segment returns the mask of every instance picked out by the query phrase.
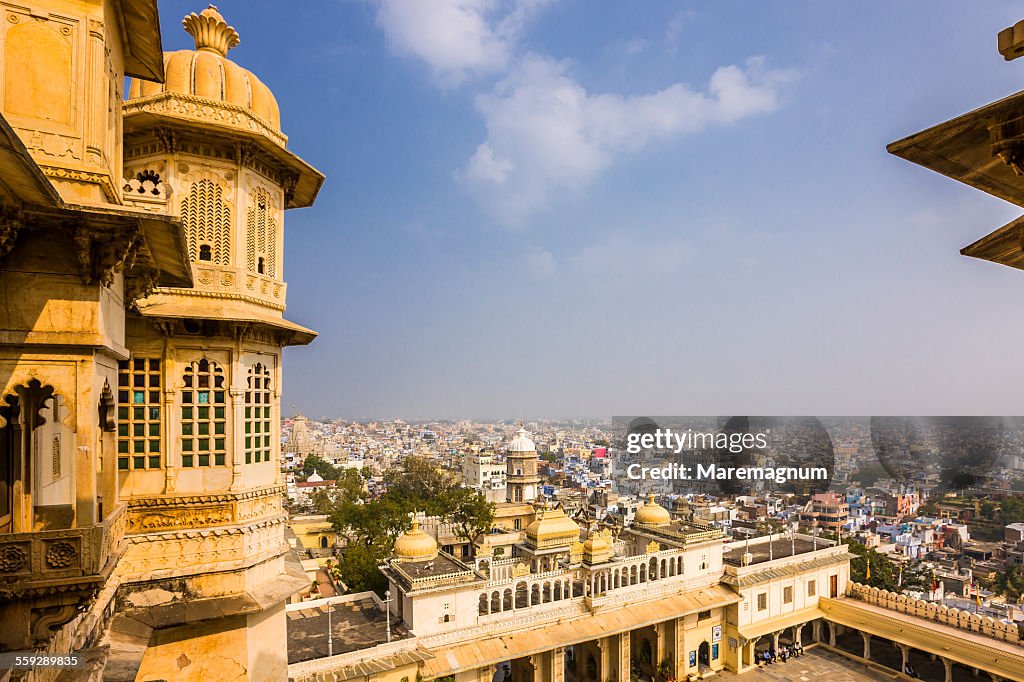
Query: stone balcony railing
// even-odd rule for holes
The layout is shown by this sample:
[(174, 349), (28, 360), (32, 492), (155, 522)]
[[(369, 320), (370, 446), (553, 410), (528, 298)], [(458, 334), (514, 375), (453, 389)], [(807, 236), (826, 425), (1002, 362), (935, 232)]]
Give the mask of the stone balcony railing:
[(0, 595), (42, 594), (54, 589), (82, 588), (89, 589), (100, 586), (105, 580), (112, 566), (107, 564), (119, 555), (123, 547), (126, 521), (125, 507), (121, 506), (101, 524), (80, 528), (0, 535)]
[(1021, 636), (1017, 625), (967, 611), (958, 609), (857, 583), (851, 582), (847, 591), (848, 596), (867, 603), (960, 629), (978, 633), (998, 640), (1015, 644), (1021, 643)]
[(225, 298), (241, 300), (253, 300), (272, 308), (283, 311), (285, 307), (287, 284), (279, 279), (232, 266), (223, 266), (204, 263), (193, 263), (195, 287), (191, 289), (165, 289), (167, 291), (184, 295), (200, 295), (204, 293), (212, 293)]

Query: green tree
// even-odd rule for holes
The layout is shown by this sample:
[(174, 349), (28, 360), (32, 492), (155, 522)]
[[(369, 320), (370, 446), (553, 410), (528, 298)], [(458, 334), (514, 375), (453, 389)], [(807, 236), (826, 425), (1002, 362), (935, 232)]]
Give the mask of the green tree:
[(1024, 595), (1024, 571), (1018, 566), (1014, 566), (1003, 572), (997, 573), (993, 582), (992, 587), (997, 594), (1004, 595), (1008, 602), (1019, 603)]
[(347, 588), (353, 592), (373, 591), (382, 596), (388, 588), (387, 580), (378, 567), (384, 563), (390, 551), (379, 546), (371, 545), (356, 544), (345, 548), (339, 561), (338, 572)]
[(1015, 523), (1024, 521), (1024, 498), (1018, 497), (1006, 497), (1000, 501), (1000, 509), (999, 513), (1000, 519), (1003, 524)]
[(339, 477), (339, 486), (314, 495), (314, 505), (318, 512), (326, 514), (335, 529), (346, 541), (339, 563), (339, 574), (351, 590), (373, 590), (382, 595), (387, 583), (378, 568), (391, 555), (397, 536), (409, 528), (412, 513), (423, 512), (450, 522), (461, 537), (471, 542), (490, 529), (493, 523), (493, 506), (477, 491), (459, 486), (452, 475), (439, 467), (434, 461), (424, 457), (413, 456), (405, 459), (400, 466), (385, 472), (386, 492), (375, 500), (364, 490), (365, 474), (344, 470)]
[(476, 490), (460, 486), (448, 492), (442, 502), (445, 511), (444, 516), (452, 525), (458, 536), (472, 544), (481, 536), (488, 532), (493, 525), (494, 517), (494, 504), (487, 501), (483, 494)]
[(301, 471), (306, 479), (315, 472), (325, 480), (336, 480), (339, 475), (339, 469), (329, 462), (318, 455), (309, 455), (304, 460)]
[[(905, 564), (901, 586), (899, 575), (899, 564), (888, 557), (851, 540), (845, 540), (848, 550), (858, 557), (851, 560), (851, 580), (893, 592), (899, 592), (903, 589), (919, 589), (930, 586), (931, 575), (915, 564)], [(870, 562), (871, 572), (870, 580), (866, 576), (867, 562)]]

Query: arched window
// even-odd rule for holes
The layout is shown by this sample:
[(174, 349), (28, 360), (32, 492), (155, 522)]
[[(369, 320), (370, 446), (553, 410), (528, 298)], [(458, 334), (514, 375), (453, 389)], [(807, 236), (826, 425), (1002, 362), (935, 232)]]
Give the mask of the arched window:
[(185, 370), (183, 378), (184, 387), (181, 393), (181, 446), (183, 467), (224, 465), (226, 458), (226, 393), (224, 372), (217, 364), (204, 358), (189, 365)]
[(262, 188), (255, 188), (250, 193), (247, 213), (246, 230), (247, 267), (250, 271), (276, 278), (277, 274), (276, 254), (278, 233), (275, 204), (270, 194)]
[(191, 259), (195, 261), (205, 261), (220, 265), (230, 265), (231, 245), (231, 212), (223, 198), (224, 192), (222, 187), (210, 180), (203, 179), (193, 183), (187, 195), (181, 201), (181, 217), (185, 232)]
[(270, 367), (261, 363), (256, 363), (248, 371), (245, 405), (245, 463), (269, 462), (271, 458), (271, 388)]

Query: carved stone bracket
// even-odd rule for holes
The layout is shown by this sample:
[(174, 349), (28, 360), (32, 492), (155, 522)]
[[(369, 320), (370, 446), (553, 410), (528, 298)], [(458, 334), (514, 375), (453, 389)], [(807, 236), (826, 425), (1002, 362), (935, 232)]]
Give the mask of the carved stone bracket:
[(10, 252), (14, 245), (19, 231), (24, 225), (24, 217), (20, 208), (9, 207), (5, 205), (0, 205), (0, 258), (2, 258)]
[(283, 175), (282, 179), (285, 201), (286, 204), (290, 203), (293, 199), (295, 194), (295, 190), (299, 179), (299, 175), (295, 173), (288, 173)]
[(993, 155), (998, 157), (1013, 170), (1016, 175), (1020, 176), (1024, 175), (1024, 117), (1017, 117), (994, 124), (989, 127), (990, 140)]
[(102, 233), (84, 222), (76, 224), (71, 228), (73, 241), (82, 279), (87, 284), (101, 284), (108, 287), (112, 285), (116, 273), (126, 268), (131, 268), (144, 244), (144, 240), (138, 228), (130, 231), (121, 231), (114, 234)]
[(99, 409), (100, 426), (103, 431), (109, 432), (113, 432), (117, 430), (116, 409), (116, 403), (109, 382), (105, 380), (101, 393), (98, 410)]
[(253, 165), (258, 149), (257, 145), (251, 142), (240, 142), (236, 144), (236, 160), (239, 165), (249, 167)]
[(94, 596), (92, 593), (85, 595), (65, 595), (71, 598), (60, 604), (32, 609), (30, 619), (30, 634), (35, 646), (46, 646), (59, 628), (72, 620), (82, 610), (87, 606)]
[(177, 149), (177, 133), (172, 129), (164, 127), (160, 127), (155, 130), (157, 136), (166, 153), (174, 153)]

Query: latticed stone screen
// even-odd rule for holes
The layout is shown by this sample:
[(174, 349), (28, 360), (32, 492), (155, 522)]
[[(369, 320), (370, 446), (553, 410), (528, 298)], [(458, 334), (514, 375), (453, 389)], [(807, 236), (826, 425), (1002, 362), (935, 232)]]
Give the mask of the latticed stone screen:
[(270, 368), (258, 362), (249, 369), (245, 411), (245, 463), (268, 462), (271, 458), (271, 387)]
[(161, 448), (161, 360), (149, 358), (133, 358), (119, 363), (118, 393), (118, 470), (157, 468), (162, 465)]
[(247, 267), (249, 271), (273, 277), (277, 276), (276, 260), (277, 250), (277, 222), (274, 216), (274, 206), (271, 198), (267, 192), (258, 188), (250, 192), (250, 203), (247, 213), (246, 235), (247, 245)]
[(182, 467), (224, 465), (226, 458), (226, 427), (227, 417), (225, 379), (223, 371), (216, 363), (203, 359), (190, 365), (186, 370), (183, 377), (184, 388), (181, 392), (181, 435)]
[(231, 254), (231, 212), (223, 197), (224, 191), (222, 187), (210, 180), (203, 179), (193, 183), (187, 195), (181, 202), (181, 217), (185, 230), (191, 261), (205, 261), (220, 265), (229, 265)]

